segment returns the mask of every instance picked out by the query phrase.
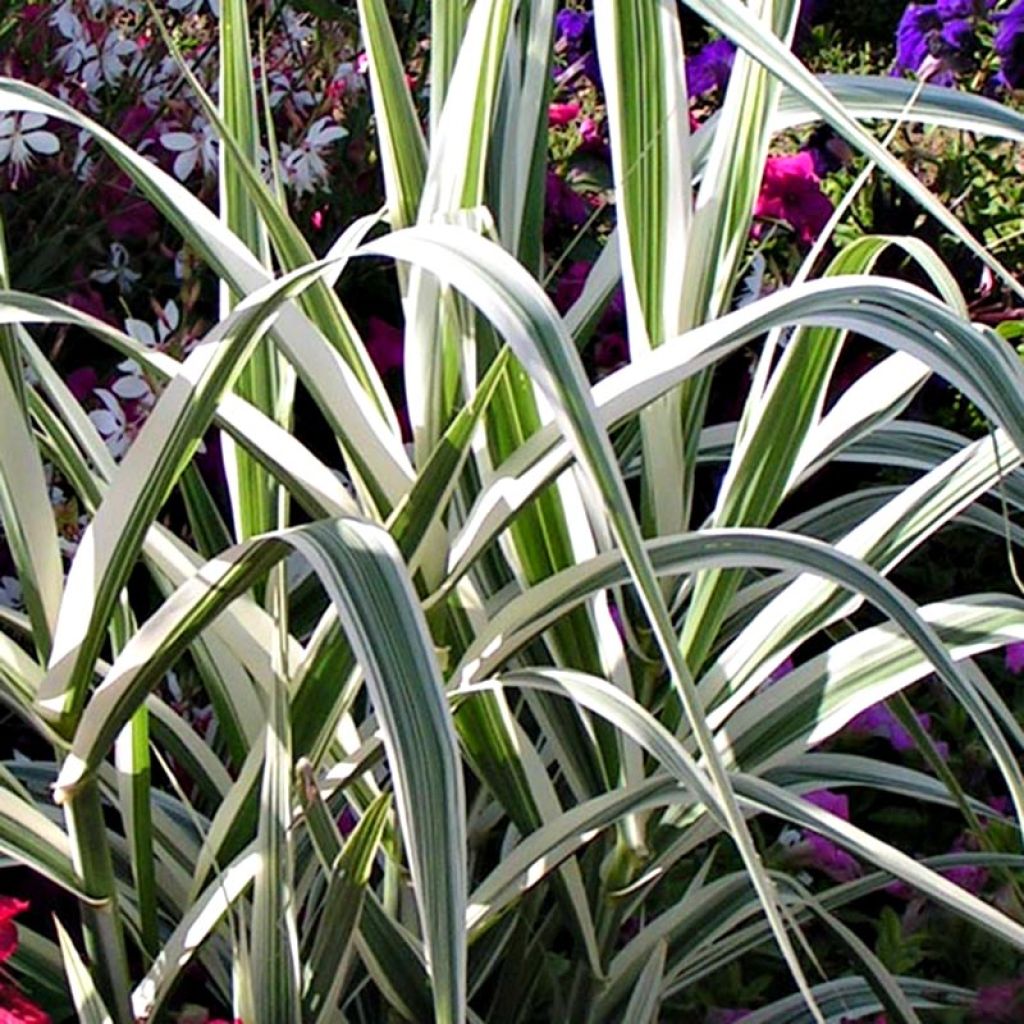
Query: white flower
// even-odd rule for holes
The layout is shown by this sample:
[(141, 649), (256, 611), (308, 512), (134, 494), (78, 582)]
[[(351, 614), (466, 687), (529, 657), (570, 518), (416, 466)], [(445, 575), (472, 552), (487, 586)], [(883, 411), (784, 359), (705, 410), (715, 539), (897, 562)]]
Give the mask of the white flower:
[(167, 0), (167, 6), (176, 11), (185, 15), (193, 15), (199, 13), (203, 7), (208, 5), (212, 14), (216, 17), (220, 17), (220, 9), (219, 0)]
[(104, 405), (104, 409), (91, 410), (87, 415), (105, 442), (111, 454), (115, 459), (119, 458), (127, 451), (132, 439), (130, 435), (127, 416), (116, 396), (109, 390), (102, 388), (95, 388), (94, 393)]
[(124, 292), (130, 292), (141, 275), (130, 268), (128, 253), (124, 246), (116, 242), (110, 245), (110, 258), (107, 267), (97, 270), (90, 274), (90, 278), (101, 283), (108, 283), (115, 282), (120, 290)]
[(330, 118), (325, 116), (314, 122), (310, 127), (303, 142), (297, 147), (283, 146), (281, 166), (284, 177), (299, 195), (313, 191), (320, 185), (326, 182), (327, 169), (321, 153), (333, 143), (348, 136), (347, 130), (332, 122)]
[(156, 331), (147, 322), (133, 318), (125, 318), (125, 330), (133, 338), (149, 348), (155, 348), (165, 342), (178, 328), (180, 324), (180, 312), (175, 302), (171, 299), (164, 308), (158, 319)]
[(71, 8), (70, 0), (57, 7), (49, 21), (68, 42), (58, 48), (55, 54), (66, 76), (76, 76), (88, 62), (95, 61), (98, 55), (98, 49), (87, 33), (81, 21)]
[(174, 160), (173, 171), (176, 177), (182, 181), (187, 180), (201, 159), (203, 175), (210, 174), (216, 171), (218, 159), (218, 141), (210, 124), (204, 119), (198, 117), (193, 121), (192, 132), (177, 131), (165, 133), (160, 136), (160, 142), (167, 149), (178, 154)]
[(82, 69), (82, 79), (88, 91), (94, 91), (104, 84), (116, 85), (126, 71), (125, 62), (134, 56), (138, 49), (137, 43), (123, 35), (119, 30), (109, 29), (98, 52), (85, 63)]
[(46, 116), (38, 113), (0, 115), (0, 166), (9, 160), (14, 169), (13, 179), (15, 180), (33, 163), (33, 154), (52, 155), (59, 151), (59, 141), (53, 133), (40, 130), (47, 121)]
[(155, 396), (149, 383), (143, 375), (140, 366), (133, 360), (127, 360), (118, 364), (117, 368), (122, 371), (124, 375), (118, 378), (111, 386), (111, 391), (123, 400), (137, 402), (142, 409), (148, 411), (155, 403)]
[(0, 581), (0, 605), (17, 611), (23, 609), (23, 597), (21, 584), (18, 579), (10, 576), (1, 576)]
[(296, 12), (287, 6), (281, 9), (279, 26), (281, 33), (293, 41), (300, 44), (312, 38), (315, 34), (314, 28), (307, 22), (305, 14)]
[(332, 82), (341, 87), (342, 91), (347, 93), (364, 91), (366, 87), (366, 80), (359, 70), (357, 64), (351, 61), (344, 61), (337, 66), (332, 77)]
[(269, 88), (269, 101), (272, 109), (276, 109), (285, 98), (289, 98), (296, 109), (301, 114), (306, 114), (315, 104), (315, 99), (311, 91), (296, 88), (290, 76), (282, 71), (270, 71), (267, 77)]
[(92, 134), (83, 128), (77, 133), (75, 154), (72, 161), (72, 171), (79, 180), (84, 182), (89, 178), (96, 164), (96, 159), (88, 152), (92, 147)]

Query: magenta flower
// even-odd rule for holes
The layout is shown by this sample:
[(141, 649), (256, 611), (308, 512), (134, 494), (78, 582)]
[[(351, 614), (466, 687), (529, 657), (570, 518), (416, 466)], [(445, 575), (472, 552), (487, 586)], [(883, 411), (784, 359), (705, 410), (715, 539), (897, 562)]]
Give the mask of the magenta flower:
[(548, 112), (549, 124), (556, 126), (561, 126), (572, 122), (579, 114), (581, 109), (579, 103), (553, 103), (549, 105)]
[[(760, 191), (753, 214), (758, 218), (786, 222), (792, 227), (802, 244), (810, 244), (826, 225), (833, 211), (833, 205), (820, 189), (820, 180), (815, 172), (813, 158), (808, 152), (803, 152), (792, 155), (768, 157)], [(755, 238), (760, 230), (755, 226)]]

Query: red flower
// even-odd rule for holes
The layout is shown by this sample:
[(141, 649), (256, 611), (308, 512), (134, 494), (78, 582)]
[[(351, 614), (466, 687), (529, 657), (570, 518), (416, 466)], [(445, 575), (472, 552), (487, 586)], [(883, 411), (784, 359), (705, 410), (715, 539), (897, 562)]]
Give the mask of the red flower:
[[(816, 174), (812, 155), (806, 151), (794, 155), (769, 157), (754, 212), (755, 216), (789, 223), (797, 233), (801, 243), (810, 244), (824, 227), (833, 211), (833, 204), (820, 190), (820, 180)], [(759, 231), (755, 227), (755, 238)]]
[(5, 961), (16, 951), (18, 942), (16, 927), (12, 919), (18, 914), (29, 908), (29, 903), (10, 896), (0, 896), (0, 963)]
[[(12, 983), (0, 980), (0, 1024), (51, 1024), (49, 1015), (21, 993)], [(12, 918), (29, 908), (29, 903), (10, 896), (0, 896), (0, 963), (4, 962), (16, 951), (18, 944), (17, 930)]]
[(0, 982), (0, 1024), (51, 1024), (50, 1016), (25, 996), (12, 984), (5, 982)]

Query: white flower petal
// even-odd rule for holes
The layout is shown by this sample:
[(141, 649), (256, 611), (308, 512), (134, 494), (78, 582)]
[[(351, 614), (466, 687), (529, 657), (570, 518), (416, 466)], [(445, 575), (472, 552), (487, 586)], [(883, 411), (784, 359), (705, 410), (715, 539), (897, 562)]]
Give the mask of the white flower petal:
[(57, 153), (60, 148), (59, 140), (56, 136), (48, 132), (36, 131), (24, 137), (25, 144), (37, 153), (44, 155), (51, 155)]

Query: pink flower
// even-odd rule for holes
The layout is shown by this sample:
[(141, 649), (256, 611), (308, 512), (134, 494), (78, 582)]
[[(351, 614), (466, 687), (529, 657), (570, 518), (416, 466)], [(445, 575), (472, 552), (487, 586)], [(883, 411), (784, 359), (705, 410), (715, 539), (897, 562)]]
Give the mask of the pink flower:
[(548, 112), (549, 124), (557, 126), (561, 126), (571, 122), (579, 115), (581, 109), (578, 103), (553, 103), (549, 105)]
[(51, 1024), (51, 1019), (49, 1015), (20, 992), (11, 982), (0, 982), (0, 1024)]
[(111, 235), (116, 239), (142, 239), (152, 234), (158, 227), (158, 215), (154, 207), (136, 191), (131, 179), (122, 172), (118, 171), (104, 180), (99, 190), (99, 212)]
[[(797, 234), (802, 243), (809, 245), (824, 227), (833, 211), (833, 204), (820, 190), (820, 180), (814, 170), (812, 154), (803, 152), (793, 155), (768, 157), (760, 192), (753, 215), (760, 218), (787, 222)], [(760, 229), (755, 227), (755, 237)]]
[(598, 124), (591, 117), (585, 117), (580, 121), (579, 130), (580, 137), (583, 143), (592, 145), (598, 143), (603, 143)]

